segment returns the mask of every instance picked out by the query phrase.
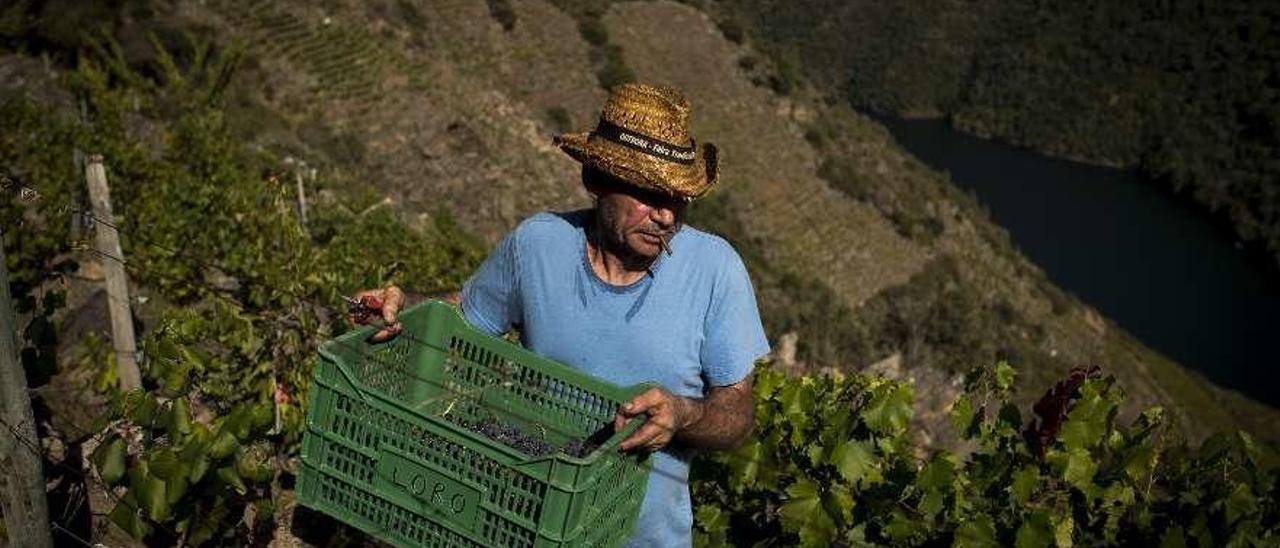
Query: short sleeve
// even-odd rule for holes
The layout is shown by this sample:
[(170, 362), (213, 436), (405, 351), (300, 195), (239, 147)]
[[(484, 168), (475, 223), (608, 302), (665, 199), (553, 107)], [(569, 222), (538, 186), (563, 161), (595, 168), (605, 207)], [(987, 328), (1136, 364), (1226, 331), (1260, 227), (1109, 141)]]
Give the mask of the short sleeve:
[(463, 286), (461, 306), (465, 318), (472, 326), (491, 335), (498, 336), (510, 330), (513, 324), (521, 322), (521, 303), (519, 281), (519, 253), (518, 246), (519, 230), (509, 233)]
[(751, 371), (756, 360), (768, 354), (769, 346), (759, 315), (753, 288), (746, 270), (736, 253), (730, 252), (725, 260), (725, 267), (716, 280), (704, 325), (704, 339), (700, 356), (704, 377), (709, 386), (727, 386), (743, 380)]

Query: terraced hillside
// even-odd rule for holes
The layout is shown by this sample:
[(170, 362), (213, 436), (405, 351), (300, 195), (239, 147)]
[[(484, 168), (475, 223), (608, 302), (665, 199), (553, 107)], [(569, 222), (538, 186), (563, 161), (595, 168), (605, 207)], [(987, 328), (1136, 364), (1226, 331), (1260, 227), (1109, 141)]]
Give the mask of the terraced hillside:
[(349, 25), (335, 24), (331, 18), (318, 12), (294, 11), (268, 0), (215, 1), (208, 5), (229, 24), (258, 55), (290, 63), (305, 73), (305, 92), (299, 97), (300, 105), (348, 107), (353, 115), (365, 114), (380, 106), (386, 97), (384, 90), (395, 83), (387, 81), (387, 57), (376, 41), (365, 29)]
[[(901, 150), (884, 129), (868, 119), (841, 108), (808, 107), (774, 97), (751, 84), (736, 63), (736, 46), (723, 38), (708, 17), (686, 5), (659, 2), (622, 4), (611, 10), (608, 24), (640, 78), (678, 85), (690, 93), (699, 110), (703, 133), (719, 136), (727, 151), (725, 174), (737, 185), (730, 190), (743, 222), (769, 245), (772, 259), (818, 275), (856, 308), (863, 300), (914, 275), (931, 256), (948, 255), (955, 258), (965, 283), (978, 288), (986, 300), (1007, 300), (1020, 315), (1046, 331), (1041, 348), (1057, 371), (1030, 371), (1028, 376), (1042, 383), (1074, 364), (1109, 364), (1133, 396), (1133, 408), (1162, 403), (1187, 424), (1232, 425), (1243, 421), (1266, 433), (1273, 428), (1254, 419), (1265, 406), (1251, 405), (1242, 397), (1226, 395), (1195, 374), (1153, 352), (1091, 310), (1079, 305), (1057, 315), (1042, 272), (1016, 253), (975, 207), (957, 208), (955, 193), (944, 179)], [(818, 177), (816, 153), (803, 138), (805, 124), (817, 118), (837, 127), (840, 143), (862, 172), (889, 193), (914, 193), (939, 213), (945, 228), (933, 245), (921, 245), (898, 236), (886, 220), (863, 203), (841, 194)]]
[[(692, 98), (696, 134), (723, 147), (723, 185), (717, 194), (772, 268), (784, 274), (758, 281), (764, 294), (791, 295), (782, 285), (812, 279), (870, 331), (886, 329), (858, 318), (879, 313), (903, 315), (893, 296), (921, 285), (940, 264), (955, 264), (957, 278), (944, 280), (943, 288), (959, 284), (977, 296), (974, 310), (1009, 322), (969, 323), (993, 330), (964, 336), (1004, 340), (1029, 365), (1023, 383), (1038, 388), (1074, 364), (1108, 364), (1132, 394), (1132, 408), (1162, 403), (1189, 425), (1191, 437), (1239, 424), (1275, 440), (1274, 411), (1224, 391), (1152, 352), (1089, 309), (1056, 291), (1036, 268), (1019, 255), (982, 212), (941, 177), (905, 154), (879, 125), (848, 110), (806, 99), (802, 92), (784, 98), (759, 85), (745, 58), (759, 55), (730, 40), (699, 9), (675, 2), (631, 2), (612, 5), (601, 19), (610, 44), (620, 48), (623, 61), (642, 80), (678, 85)], [(263, 109), (285, 121), (278, 127), (261, 127), (252, 137), (265, 146), (284, 146), (312, 162), (355, 173), (386, 193), (403, 212), (425, 218), (445, 207), (469, 229), (492, 241), (534, 211), (585, 206), (589, 200), (576, 181), (577, 166), (550, 145), (557, 129), (590, 127), (604, 95), (595, 71), (600, 50), (584, 39), (580, 20), (544, 0), (510, 1), (511, 23), (504, 28), (484, 1), (339, 3), (324, 5), (223, 0), (212, 4), (210, 17), (231, 37), (242, 38), (270, 86), (248, 86)], [(955, 370), (972, 364), (947, 362), (945, 354), (922, 359), (910, 349), (862, 343), (855, 368), (901, 352), (910, 366)], [(907, 210), (933, 224), (925, 236), (904, 228), (898, 214)], [(825, 168), (839, 158), (862, 187), (856, 192)], [(802, 342), (809, 336), (801, 327), (796, 334)], [(827, 318), (799, 319), (817, 325)], [(921, 379), (939, 375), (907, 373)]]

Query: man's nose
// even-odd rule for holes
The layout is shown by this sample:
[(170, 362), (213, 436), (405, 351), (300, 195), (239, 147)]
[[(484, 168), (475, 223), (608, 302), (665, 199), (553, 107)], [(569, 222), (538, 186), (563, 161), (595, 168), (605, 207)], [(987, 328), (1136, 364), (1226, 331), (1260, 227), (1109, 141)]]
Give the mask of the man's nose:
[(665, 229), (671, 227), (675, 222), (675, 212), (671, 207), (661, 206), (656, 207), (651, 207), (649, 216), (652, 222)]

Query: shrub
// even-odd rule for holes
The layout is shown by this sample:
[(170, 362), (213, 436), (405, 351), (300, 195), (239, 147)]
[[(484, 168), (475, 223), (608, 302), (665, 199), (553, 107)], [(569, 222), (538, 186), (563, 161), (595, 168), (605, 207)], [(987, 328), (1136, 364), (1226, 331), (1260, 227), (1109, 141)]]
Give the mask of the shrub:
[(412, 2), (408, 0), (397, 0), (395, 5), (397, 12), (408, 28), (416, 32), (423, 32), (426, 28), (426, 19), (416, 5)]
[(603, 23), (598, 17), (585, 17), (579, 21), (578, 27), (580, 34), (584, 40), (593, 46), (604, 46), (609, 40), (608, 32)]
[(490, 14), (502, 27), (505, 31), (509, 32), (513, 30), (517, 20), (517, 16), (512, 7), (509, 0), (486, 0)]
[(735, 17), (726, 17), (721, 20), (719, 25), (722, 32), (726, 39), (736, 44), (740, 44), (744, 41), (745, 31), (742, 24)]
[(604, 64), (597, 74), (598, 81), (603, 89), (610, 89), (621, 84), (636, 81), (636, 75), (625, 63), (622, 57), (622, 51), (620, 47), (612, 45), (604, 46)]

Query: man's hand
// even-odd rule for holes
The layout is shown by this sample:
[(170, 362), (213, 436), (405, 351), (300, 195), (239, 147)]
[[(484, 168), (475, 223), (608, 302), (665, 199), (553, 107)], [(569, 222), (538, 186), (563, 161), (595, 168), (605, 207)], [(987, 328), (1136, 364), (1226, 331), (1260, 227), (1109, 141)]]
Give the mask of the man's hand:
[(623, 451), (638, 450), (653, 452), (661, 449), (677, 438), (682, 443), (691, 448), (716, 450), (731, 450), (745, 441), (754, 427), (754, 403), (752, 397), (752, 378), (750, 376), (735, 384), (709, 388), (704, 399), (699, 400), (675, 396), (660, 388), (649, 389), (621, 407), (615, 416), (614, 427), (616, 432), (629, 419), (646, 413), (649, 421), (620, 444)]
[[(385, 326), (371, 337), (371, 341), (378, 342), (387, 340), (399, 334), (402, 328), (397, 319), (398, 312), (405, 304), (405, 293), (398, 287), (393, 285), (383, 289), (366, 290), (356, 293), (354, 297), (357, 301), (368, 302), (369, 298), (376, 299), (381, 305), (378, 311)], [(352, 314), (348, 316), (351, 322), (365, 324), (372, 323), (378, 318), (367, 316), (360, 316)]]
[(697, 421), (701, 415), (701, 405), (693, 400), (676, 396), (661, 388), (651, 388), (620, 407), (614, 421), (614, 431), (620, 430), (629, 419), (645, 414), (649, 415), (647, 422), (621, 443), (620, 449), (624, 451), (638, 450), (648, 452), (653, 452), (663, 448), (670, 442), (677, 432)]

